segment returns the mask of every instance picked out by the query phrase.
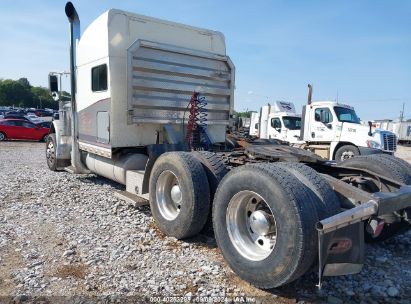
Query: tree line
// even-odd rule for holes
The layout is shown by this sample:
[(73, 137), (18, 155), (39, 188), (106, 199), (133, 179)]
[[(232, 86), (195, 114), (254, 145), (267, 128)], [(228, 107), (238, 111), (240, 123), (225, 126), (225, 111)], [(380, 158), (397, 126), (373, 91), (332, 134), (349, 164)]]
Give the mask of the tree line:
[[(47, 88), (39, 86), (32, 86), (27, 78), (21, 78), (17, 80), (5, 79), (0, 79), (0, 106), (10, 106), (26, 108), (45, 108), (58, 109), (58, 102), (54, 101), (50, 94), (49, 90)], [(70, 94), (64, 91), (64, 95), (68, 95)]]

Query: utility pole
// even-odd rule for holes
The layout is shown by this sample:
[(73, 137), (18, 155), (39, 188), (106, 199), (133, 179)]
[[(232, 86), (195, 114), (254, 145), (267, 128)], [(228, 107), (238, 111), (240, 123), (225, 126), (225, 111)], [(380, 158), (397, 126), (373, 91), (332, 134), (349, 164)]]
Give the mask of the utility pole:
[(403, 101), (402, 111), (400, 113), (400, 122), (402, 122), (404, 117), (404, 112), (405, 104)]

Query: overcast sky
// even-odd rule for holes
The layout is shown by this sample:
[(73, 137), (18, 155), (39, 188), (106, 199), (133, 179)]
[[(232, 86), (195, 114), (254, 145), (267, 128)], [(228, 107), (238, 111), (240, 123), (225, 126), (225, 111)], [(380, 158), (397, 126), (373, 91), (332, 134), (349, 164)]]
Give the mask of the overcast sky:
[[(306, 100), (308, 82), (313, 83), (314, 89), (313, 96), (314, 100), (337, 100), (354, 106), (362, 119), (398, 118), (403, 102), (405, 103), (405, 116), (411, 119), (411, 0), (385, 1), (245, 1), (191, 0), (101, 1), (73, 1), (79, 14), (83, 30), (99, 15), (110, 8), (117, 8), (151, 16), (223, 32), (226, 38), (227, 53), (236, 66), (235, 110), (258, 110), (260, 106), (274, 100), (285, 100), (294, 102), (298, 110)], [(0, 78), (16, 79), (26, 76), (32, 84), (46, 86), (48, 71), (68, 70), (68, 23), (64, 13), (65, 1), (54, 0), (42, 1), (0, 0)]]

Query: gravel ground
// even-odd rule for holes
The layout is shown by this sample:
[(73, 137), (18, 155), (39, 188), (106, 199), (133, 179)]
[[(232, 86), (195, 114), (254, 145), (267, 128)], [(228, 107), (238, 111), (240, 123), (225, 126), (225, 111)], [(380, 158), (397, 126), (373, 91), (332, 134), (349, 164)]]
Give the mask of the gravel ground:
[(401, 158), (411, 163), (411, 147), (410, 145), (406, 146), (398, 145), (397, 148), (396, 156)]
[[(45, 303), (57, 302), (52, 296), (80, 296), (92, 300), (98, 298), (140, 301), (149, 300), (151, 296), (185, 296), (194, 300), (198, 297), (256, 297), (257, 302), (272, 303), (341, 303), (345, 302), (382, 303), (390, 302), (411, 303), (411, 231), (379, 244), (368, 245), (366, 263), (360, 274), (340, 277), (326, 278), (321, 292), (315, 287), (317, 277), (314, 270), (290, 285), (275, 290), (263, 291), (253, 287), (238, 278), (228, 267), (221, 256), (213, 238), (203, 235), (182, 242), (165, 236), (156, 229), (148, 208), (128, 205), (114, 197), (113, 191), (124, 187), (94, 175), (74, 175), (64, 172), (55, 173), (48, 170), (44, 158), (44, 143), (0, 142), (0, 302), (14, 301), (19, 302), (39, 296)], [(411, 154), (411, 148), (401, 148), (401, 153), (409, 158)]]

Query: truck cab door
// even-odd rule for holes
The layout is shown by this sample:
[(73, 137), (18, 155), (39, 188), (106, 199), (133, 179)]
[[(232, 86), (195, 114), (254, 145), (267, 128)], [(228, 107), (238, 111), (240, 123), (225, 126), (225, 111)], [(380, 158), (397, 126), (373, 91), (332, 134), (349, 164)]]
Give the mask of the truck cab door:
[(278, 117), (272, 117), (271, 116), (270, 121), (268, 128), (268, 137), (270, 138), (281, 139), (282, 124), (280, 118)]
[(310, 130), (311, 140), (318, 142), (330, 142), (334, 140), (335, 130), (335, 123), (336, 118), (334, 117), (333, 113), (329, 107), (315, 107), (311, 113), (312, 117), (309, 118), (311, 123)]

